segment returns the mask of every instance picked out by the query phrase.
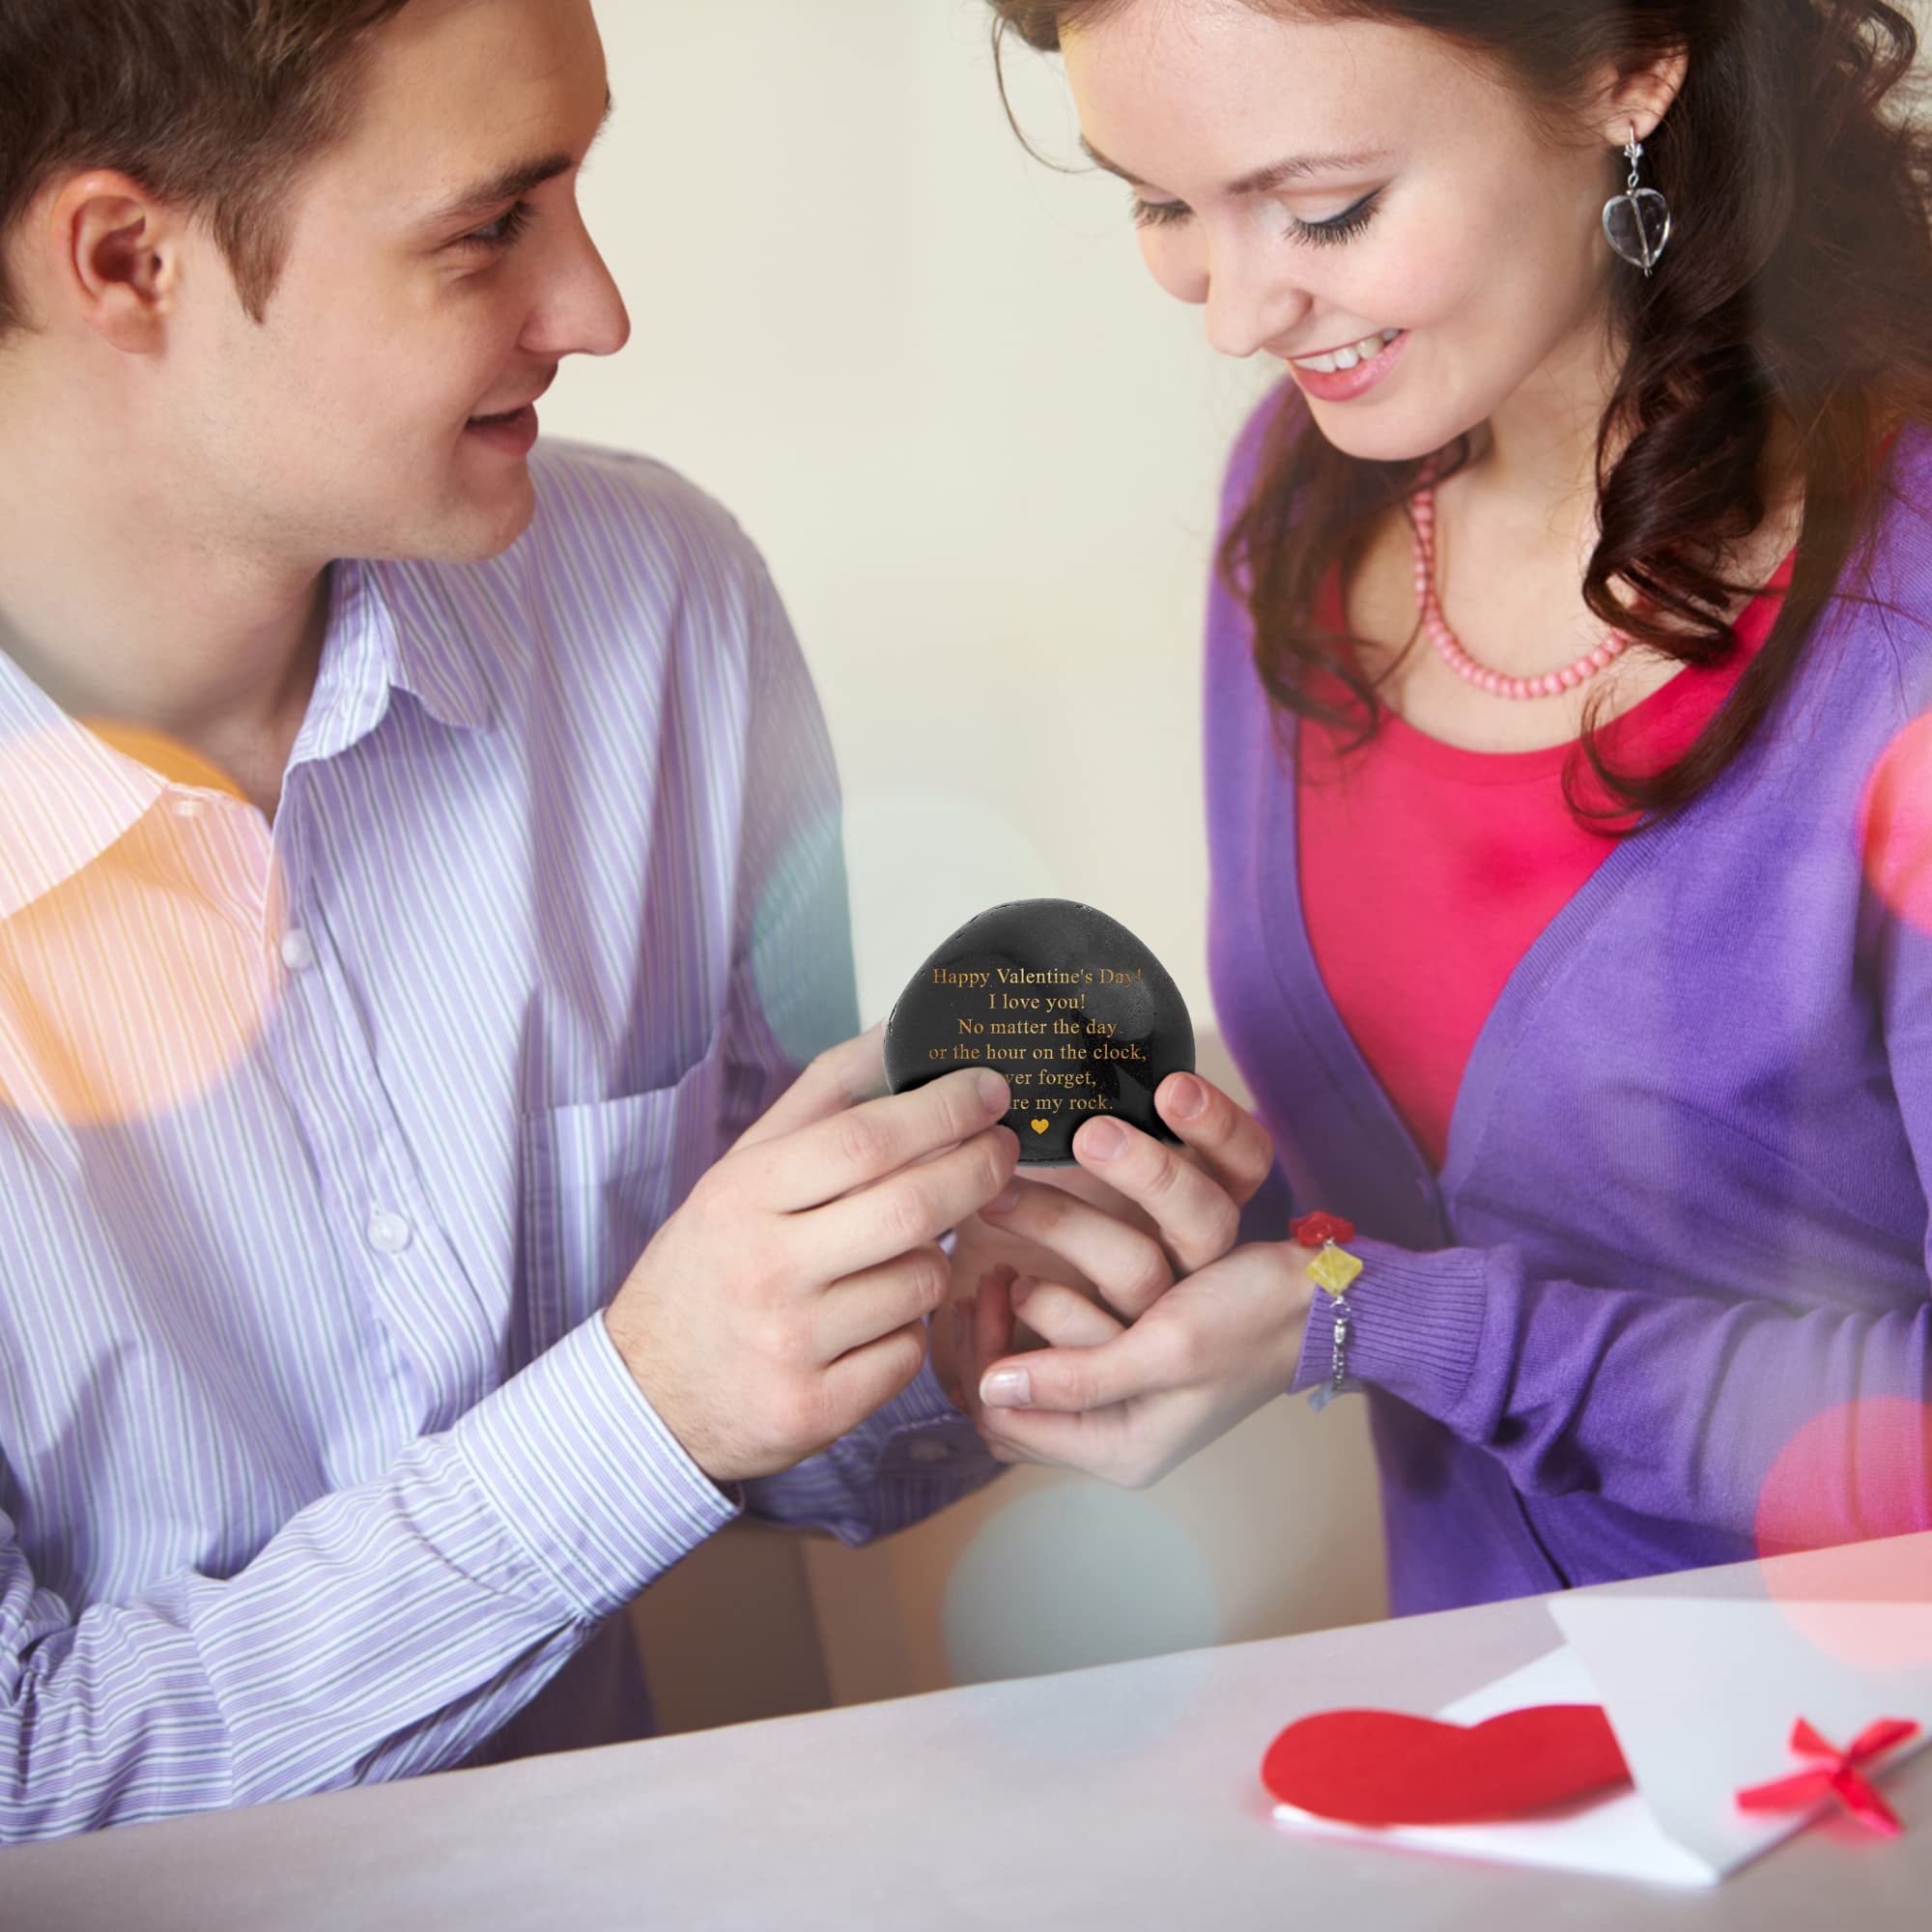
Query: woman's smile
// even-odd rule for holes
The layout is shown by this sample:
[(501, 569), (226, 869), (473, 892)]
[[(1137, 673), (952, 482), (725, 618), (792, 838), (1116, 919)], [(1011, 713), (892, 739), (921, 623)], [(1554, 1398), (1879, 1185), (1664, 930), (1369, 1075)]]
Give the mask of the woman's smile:
[(1407, 330), (1390, 330), (1324, 355), (1307, 358), (1284, 357), (1296, 384), (1311, 397), (1327, 402), (1343, 402), (1354, 399), (1380, 383), (1400, 360), (1409, 336)]

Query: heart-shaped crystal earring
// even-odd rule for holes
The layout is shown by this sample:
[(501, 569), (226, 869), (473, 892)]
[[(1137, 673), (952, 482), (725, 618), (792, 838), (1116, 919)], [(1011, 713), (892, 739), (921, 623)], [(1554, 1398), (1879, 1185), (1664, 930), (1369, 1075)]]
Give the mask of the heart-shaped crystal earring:
[(1632, 164), (1625, 192), (1606, 201), (1603, 213), (1603, 227), (1611, 247), (1623, 259), (1642, 269), (1647, 278), (1662, 252), (1670, 233), (1670, 212), (1665, 197), (1655, 188), (1639, 187), (1637, 164), (1643, 151), (1632, 123), (1631, 139), (1624, 150)]

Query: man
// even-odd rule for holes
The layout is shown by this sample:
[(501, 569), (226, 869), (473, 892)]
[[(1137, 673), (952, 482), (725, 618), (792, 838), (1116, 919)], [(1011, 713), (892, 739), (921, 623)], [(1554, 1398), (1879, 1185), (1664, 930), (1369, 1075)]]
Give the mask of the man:
[(323, 1790), (649, 1728), (620, 1605), (743, 1508), (860, 1540), (921, 1517), (993, 1470), (926, 1358), (924, 1321), (948, 1285), (940, 1236), (1005, 1187), (1017, 1157), (1003, 1082), (974, 1069), (879, 1098), (877, 1036), (857, 1039), (834, 766), (809, 676), (760, 560), (720, 509), (655, 464), (579, 448), (534, 451), (535, 403), (566, 355), (620, 349), (628, 318), (576, 209), (575, 180), (610, 100), (589, 0), (12, 0), (0, 13), (0, 1842)]

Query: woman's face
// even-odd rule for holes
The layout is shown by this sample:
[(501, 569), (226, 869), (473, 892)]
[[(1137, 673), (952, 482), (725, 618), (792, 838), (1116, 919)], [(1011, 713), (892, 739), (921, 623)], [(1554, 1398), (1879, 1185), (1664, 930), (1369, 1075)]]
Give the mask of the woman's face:
[[(1205, 305), (1209, 342), (1232, 356), (1264, 352), (1286, 358), (1327, 440), (1356, 457), (1398, 460), (1435, 451), (1495, 414), (1519, 392), (1540, 413), (1602, 401), (1574, 392), (1603, 368), (1602, 318), (1608, 272), (1631, 272), (1606, 248), (1600, 216), (1624, 159), (1595, 128), (1579, 127), (1573, 151), (1553, 151), (1527, 122), (1519, 95), (1439, 36), (1412, 27), (1362, 21), (1316, 22), (1277, 17), (1231, 0), (1130, 0), (1063, 33), (1065, 61), (1088, 150), (1129, 183), (1144, 256), (1158, 282), (1178, 298)], [(1295, 366), (1297, 358), (1367, 345), (1367, 359), (1326, 375)]]

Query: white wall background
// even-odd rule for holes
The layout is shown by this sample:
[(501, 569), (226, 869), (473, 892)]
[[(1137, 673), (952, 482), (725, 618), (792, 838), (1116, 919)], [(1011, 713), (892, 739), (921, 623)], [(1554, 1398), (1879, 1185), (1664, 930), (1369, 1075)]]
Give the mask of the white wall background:
[[(863, 1020), (876, 1020), (937, 940), (988, 903), (1044, 894), (1091, 901), (1135, 929), (1175, 975), (1195, 1015), (1204, 1069), (1236, 1086), (1214, 1032), (1206, 978), (1199, 637), (1218, 470), (1233, 430), (1272, 375), (1214, 356), (1194, 312), (1165, 298), (1140, 266), (1120, 185), (1091, 172), (1064, 178), (1029, 159), (1008, 129), (993, 82), (982, 0), (741, 0), (702, 7), (598, 0), (618, 111), (582, 183), (585, 213), (631, 303), (636, 334), (615, 361), (568, 365), (545, 410), (548, 432), (641, 448), (667, 459), (729, 503), (768, 555), (817, 679), (842, 770)], [(1282, 1401), (1151, 1492), (1133, 1495), (1028, 1468), (914, 1532), (858, 1553), (811, 1542), (779, 1537), (724, 1537), (656, 1588), (639, 1608), (656, 1686), (671, 1726), (1358, 1619), (1382, 1611), (1378, 1525), (1359, 1404), (1317, 1417)], [(1057, 67), (1018, 47), (1009, 63), (1015, 104), (1039, 144), (1071, 159), (1075, 128)]]

